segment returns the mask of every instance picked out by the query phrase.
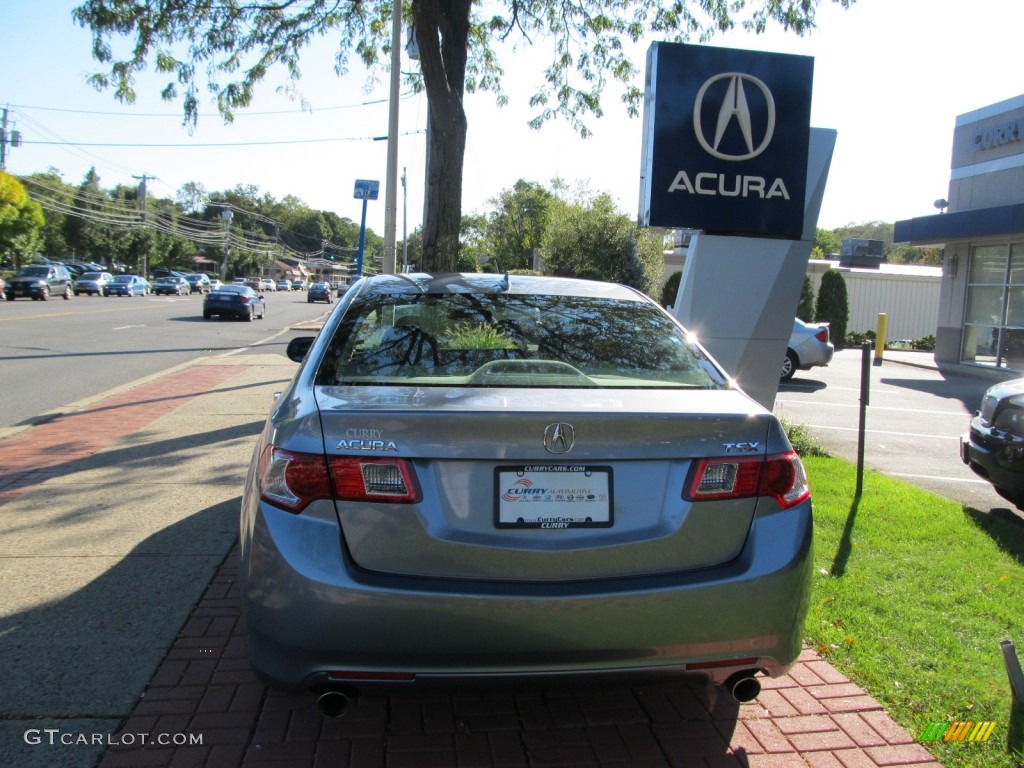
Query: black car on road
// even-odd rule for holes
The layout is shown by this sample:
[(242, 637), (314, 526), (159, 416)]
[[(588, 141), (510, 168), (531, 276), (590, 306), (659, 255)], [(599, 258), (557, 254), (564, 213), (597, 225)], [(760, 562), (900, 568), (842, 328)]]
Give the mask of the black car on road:
[(333, 303), (333, 297), (331, 285), (326, 282), (319, 282), (311, 285), (308, 290), (307, 295), (307, 303), (313, 303), (317, 301), (323, 301), (330, 304)]
[(224, 285), (204, 296), (203, 315), (204, 319), (210, 319), (214, 316), (232, 317), (249, 321), (265, 318), (266, 308), (264, 296), (245, 285)]
[(48, 300), (51, 295), (60, 295), (66, 300), (71, 299), (73, 279), (67, 268), (62, 265), (33, 264), (19, 269), (15, 276), (8, 281), (4, 290), (6, 300), (13, 300), (20, 297), (27, 297), (36, 300)]

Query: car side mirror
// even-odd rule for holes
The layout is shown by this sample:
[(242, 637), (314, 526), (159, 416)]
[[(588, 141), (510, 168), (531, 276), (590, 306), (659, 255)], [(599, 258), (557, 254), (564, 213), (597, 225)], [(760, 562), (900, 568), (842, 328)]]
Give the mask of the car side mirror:
[(294, 337), (289, 343), (286, 350), (287, 357), (294, 362), (301, 363), (304, 359), (312, 345), (316, 337), (312, 336)]

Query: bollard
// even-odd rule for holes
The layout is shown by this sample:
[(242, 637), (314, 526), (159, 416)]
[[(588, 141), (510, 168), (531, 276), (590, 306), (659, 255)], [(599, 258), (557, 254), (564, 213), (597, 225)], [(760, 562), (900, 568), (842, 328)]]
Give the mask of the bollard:
[(887, 325), (887, 313), (878, 313), (877, 326), (875, 345), (875, 350), (874, 365), (881, 365), (883, 361), (886, 337)]

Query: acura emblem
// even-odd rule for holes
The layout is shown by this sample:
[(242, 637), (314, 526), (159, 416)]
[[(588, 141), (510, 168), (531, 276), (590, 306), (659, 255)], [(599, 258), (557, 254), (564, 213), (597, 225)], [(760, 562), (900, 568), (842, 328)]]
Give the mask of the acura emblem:
[(562, 454), (570, 452), (574, 446), (575, 439), (573, 426), (567, 423), (560, 422), (547, 425), (544, 431), (544, 447), (548, 452), (556, 454)]
[[(718, 74), (704, 82), (697, 95), (694, 107), (694, 128), (698, 142), (711, 156), (728, 161), (743, 161), (752, 159), (763, 153), (771, 141), (775, 128), (776, 116), (774, 99), (767, 85), (761, 80), (749, 74), (732, 72)], [(728, 80), (725, 96), (719, 107), (714, 141), (709, 143), (703, 132), (702, 119), (705, 98), (710, 87), (722, 80)], [(746, 91), (747, 87), (759, 90), (767, 107), (767, 124), (759, 143), (755, 147), (754, 132)], [(725, 132), (735, 118), (747, 149), (746, 154), (731, 154), (720, 151), (719, 146)]]

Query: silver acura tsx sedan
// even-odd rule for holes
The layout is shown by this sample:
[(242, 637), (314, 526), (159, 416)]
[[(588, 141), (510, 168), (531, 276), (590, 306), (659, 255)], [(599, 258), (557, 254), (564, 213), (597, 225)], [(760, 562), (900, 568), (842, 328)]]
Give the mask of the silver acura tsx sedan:
[(288, 355), (302, 365), (273, 408), (253, 455), (242, 504), (240, 587), (253, 667), (264, 680), (292, 691), (323, 690), (321, 710), (335, 715), (355, 689), (398, 683), (542, 678), (560, 675), (647, 675), (666, 671), (703, 673), (746, 701), (760, 690), (755, 674), (782, 675), (800, 652), (811, 565), (811, 500), (804, 469), (775, 417), (745, 395), (672, 317), (644, 294), (617, 284), (534, 276), (410, 274), (362, 278), (346, 293), (316, 338), (293, 339)]

